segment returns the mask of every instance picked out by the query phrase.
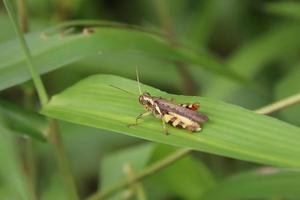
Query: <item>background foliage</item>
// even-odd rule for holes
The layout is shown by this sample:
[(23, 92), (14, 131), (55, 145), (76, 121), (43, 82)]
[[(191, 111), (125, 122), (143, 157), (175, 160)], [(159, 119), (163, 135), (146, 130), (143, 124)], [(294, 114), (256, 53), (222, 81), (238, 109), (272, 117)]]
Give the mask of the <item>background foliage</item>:
[[(0, 4), (0, 108), (0, 199), (67, 199), (64, 181), (58, 171), (54, 150), (45, 137), (48, 127), (47, 115), (65, 121), (58, 121), (80, 198), (85, 198), (100, 190), (108, 189), (119, 180), (127, 179), (174, 152), (178, 148), (167, 144), (199, 149), (146, 179), (114, 193), (110, 199), (286, 199), (299, 199), (300, 178), (298, 169), (300, 165), (299, 143), (300, 105), (294, 105), (273, 114), (269, 117), (256, 114), (250, 111), (300, 92), (300, 39), (300, 2), (288, 1), (189, 0), (137, 0), (133, 1), (99, 0), (43, 0), (39, 1), (25, 0), (28, 22), (21, 23), (23, 32), (29, 31), (25, 36), (33, 57), (34, 65), (40, 74), (50, 97), (54, 96), (42, 110), (26, 65), (26, 60), (2, 2)], [(138, 94), (135, 80), (135, 67), (138, 66), (143, 89), (167, 98), (172, 97), (181, 102), (196, 101), (200, 98), (181, 95), (201, 96), (202, 110), (212, 118), (213, 123), (204, 125), (203, 132), (190, 135), (184, 131), (171, 128), (171, 136), (164, 136), (160, 127), (160, 122), (149, 117), (138, 128), (128, 130), (125, 125), (134, 119), (142, 110), (135, 97), (107, 86), (113, 84)], [(18, 0), (14, 6), (21, 8)], [(102, 74), (113, 74), (118, 76), (108, 76)], [(119, 115), (112, 115), (118, 109)]]

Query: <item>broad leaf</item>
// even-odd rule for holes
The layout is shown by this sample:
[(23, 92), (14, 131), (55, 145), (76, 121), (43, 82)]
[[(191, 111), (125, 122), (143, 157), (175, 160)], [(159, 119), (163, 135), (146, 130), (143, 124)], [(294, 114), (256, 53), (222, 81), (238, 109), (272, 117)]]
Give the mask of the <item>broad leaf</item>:
[(300, 171), (290, 171), (281, 169), (271, 168), (263, 168), (256, 171), (247, 172), (236, 175), (225, 180), (219, 184), (213, 189), (205, 195), (204, 194), (203, 200), (223, 200), (254, 199), (268, 199), (272, 198), (281, 199), (298, 199), (300, 195), (299, 185), (300, 185)]
[[(137, 53), (165, 60), (174, 61), (182, 61), (190, 64), (194, 64), (200, 66), (213, 72), (227, 76), (240, 81), (239, 77), (227, 70), (224, 70), (223, 66), (210, 55), (204, 52), (199, 54), (192, 50), (185, 48), (176, 48), (171, 46), (168, 41), (157, 35), (152, 34), (136, 30), (116, 28), (104, 28), (96, 28), (89, 34), (78, 33), (70, 34), (57, 34), (35, 33), (27, 35), (26, 39), (32, 53), (35, 65), (40, 73), (45, 73), (55, 69), (91, 56), (101, 56), (118, 54), (123, 53)], [(17, 40), (13, 40), (5, 43), (0, 46), (0, 90), (4, 89), (23, 82), (31, 78), (25, 66), (25, 58)]]
[(203, 131), (198, 133), (193, 133), (168, 126), (169, 132), (172, 133), (168, 136), (164, 134), (161, 122), (153, 117), (150, 117), (146, 119), (136, 127), (128, 128), (127, 125), (134, 122), (137, 115), (145, 111), (137, 100), (137, 96), (126, 93), (111, 86), (113, 85), (137, 94), (137, 82), (115, 76), (109, 75), (95, 75), (81, 81), (60, 94), (53, 97), (49, 103), (43, 108), (42, 113), (51, 117), (64, 120), (71, 122), (109, 130), (157, 142), (178, 146), (189, 147), (193, 149), (249, 161), (280, 166), (296, 167), (300, 167), (300, 128), (267, 116), (257, 114), (252, 111), (216, 100), (207, 98), (175, 95), (168, 94), (146, 85), (142, 85), (143, 90), (149, 92), (155, 96), (161, 96), (168, 99), (173, 98), (178, 102), (201, 102), (201, 111), (209, 116), (209, 121), (203, 125)]

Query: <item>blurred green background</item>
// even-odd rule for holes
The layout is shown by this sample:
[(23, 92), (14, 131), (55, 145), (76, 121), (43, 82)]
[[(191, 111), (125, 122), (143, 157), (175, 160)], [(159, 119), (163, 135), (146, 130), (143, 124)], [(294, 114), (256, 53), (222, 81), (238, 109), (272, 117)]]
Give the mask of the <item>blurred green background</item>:
[[(258, 108), (288, 96), (300, 92), (300, 1), (226, 0), (134, 0), (130, 1), (110, 0), (25, 0), (28, 23), (26, 29), (30, 32), (37, 33), (71, 20), (99, 20), (108, 21), (106, 25), (124, 29), (135, 29), (159, 35), (173, 47), (180, 46), (206, 56), (220, 65), (215, 71), (189, 63), (177, 63), (156, 55), (154, 56), (143, 52), (143, 45), (136, 44), (141, 50), (125, 50), (104, 52), (64, 62), (49, 70), (42, 77), (50, 96), (59, 92), (83, 78), (96, 73), (112, 74), (135, 79), (135, 69), (138, 65), (141, 82), (171, 93), (204, 96), (219, 99), (251, 109)], [(33, 140), (28, 141), (27, 136), (21, 137), (10, 132), (33, 135), (44, 129), (45, 119), (36, 112), (39, 108), (38, 99), (31, 82), (21, 78), (10, 84), (7, 80), (14, 78), (4, 68), (11, 62), (10, 55), (5, 55), (6, 46), (17, 38), (1, 0), (0, 7), (0, 51), (2, 64), (0, 64), (0, 83), (7, 83), (7, 87), (0, 91), (0, 129), (5, 140), (0, 139), (0, 199), (22, 199), (22, 189), (27, 188), (20, 179), (24, 173), (32, 177), (38, 199), (48, 200), (53, 199), (67, 199), (51, 147), (48, 143)], [(274, 169), (265, 166), (213, 155), (196, 152), (146, 180), (141, 187), (147, 199), (266, 199), (275, 200), (300, 199), (300, 174), (280, 169), (280, 173), (272, 173)], [(61, 124), (62, 134), (80, 195), (83, 199), (93, 193), (99, 188), (105, 188), (124, 177), (124, 164), (129, 163), (136, 172), (171, 152), (176, 148), (156, 144), (119, 134), (64, 122)], [(273, 114), (274, 117), (297, 126), (300, 126), (300, 104)], [(52, 29), (56, 34), (67, 35), (82, 33), (85, 27), (98, 28), (98, 24), (90, 26), (85, 23), (78, 23), (74, 29), (67, 25), (61, 28)], [(118, 199), (140, 199), (133, 189), (121, 192), (111, 198)], [(238, 81), (221, 71), (226, 69), (244, 81)], [(74, 46), (80, 52), (85, 50)], [(267, 174), (263, 179), (260, 174)], [(112, 22), (122, 23), (117, 25)]]

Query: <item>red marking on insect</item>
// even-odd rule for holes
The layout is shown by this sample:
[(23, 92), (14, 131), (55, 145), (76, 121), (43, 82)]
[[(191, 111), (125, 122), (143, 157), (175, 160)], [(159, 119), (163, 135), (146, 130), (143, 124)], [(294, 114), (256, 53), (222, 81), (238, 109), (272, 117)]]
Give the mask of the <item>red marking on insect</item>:
[(191, 106), (191, 110), (195, 110), (195, 111), (199, 109), (200, 108), (200, 104), (198, 103), (193, 103)]

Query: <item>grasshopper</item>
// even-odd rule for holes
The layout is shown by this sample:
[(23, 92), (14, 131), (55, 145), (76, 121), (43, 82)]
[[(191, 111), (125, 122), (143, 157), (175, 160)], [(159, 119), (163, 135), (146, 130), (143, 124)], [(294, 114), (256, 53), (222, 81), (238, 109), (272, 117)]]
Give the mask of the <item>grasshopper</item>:
[[(136, 117), (135, 123), (127, 125), (130, 127), (138, 125), (138, 121), (143, 118), (152, 114), (157, 118), (161, 119), (164, 131), (167, 136), (169, 134), (166, 125), (167, 123), (177, 128), (182, 128), (192, 132), (197, 132), (201, 131), (201, 123), (208, 121), (208, 117), (205, 115), (197, 111), (201, 105), (198, 103), (194, 103), (180, 104), (176, 103), (173, 99), (169, 100), (159, 97), (152, 96), (147, 92), (142, 93), (139, 79), (138, 72), (136, 69), (136, 74), (139, 92), (140, 94), (138, 98), (139, 103), (143, 105), (146, 110), (147, 111), (141, 114)], [(118, 88), (124, 91), (126, 91), (122, 89)]]

